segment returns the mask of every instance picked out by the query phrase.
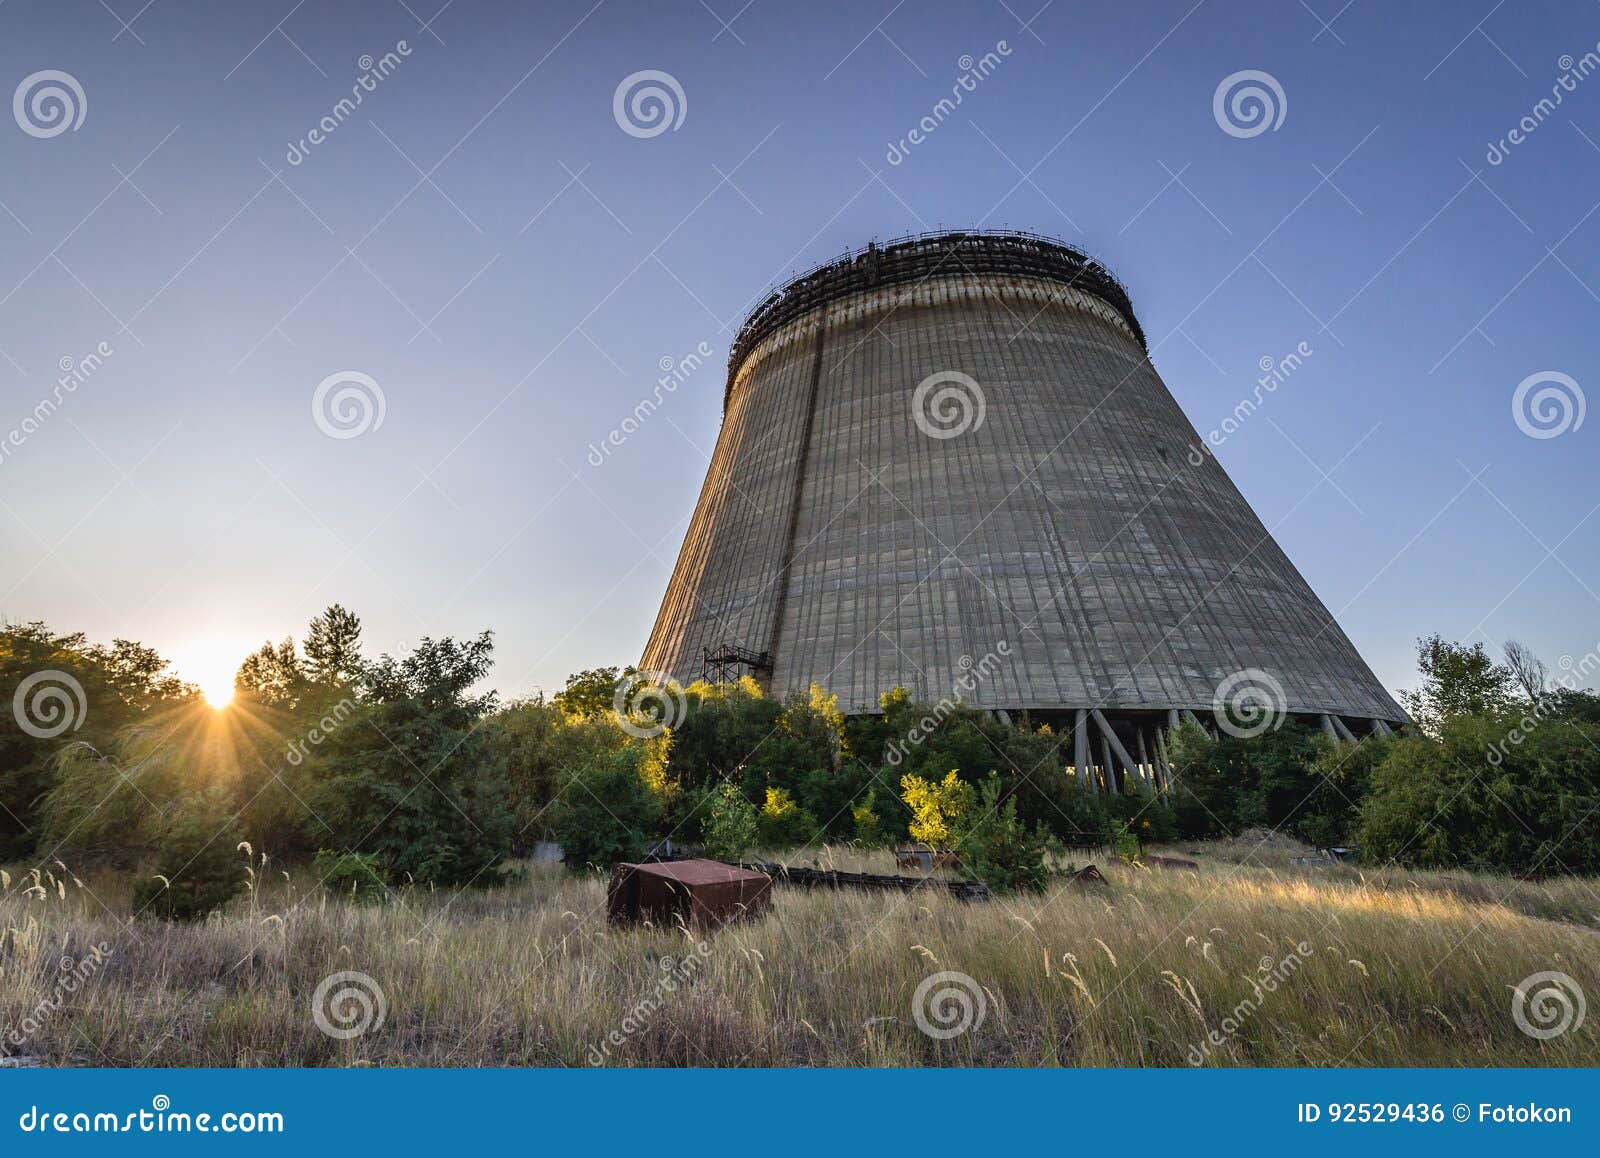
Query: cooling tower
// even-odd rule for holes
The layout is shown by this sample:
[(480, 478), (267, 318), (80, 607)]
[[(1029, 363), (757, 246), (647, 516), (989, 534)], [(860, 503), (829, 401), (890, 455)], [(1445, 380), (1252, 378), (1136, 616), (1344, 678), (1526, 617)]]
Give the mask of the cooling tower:
[(1126, 290), (1107, 270), (1071, 247), (1028, 235), (953, 233), (872, 247), (794, 280), (752, 311), (731, 349), (724, 419), (705, 483), (640, 667), (685, 681), (752, 673), (778, 697), (820, 683), (849, 711), (878, 711), (880, 694), (901, 685), (928, 702), (955, 695), (978, 708), (1074, 721), (1094, 720), (1125, 766), (1165, 764), (1140, 752), (1147, 730), (1189, 714), (1211, 726), (1222, 706), (1312, 717), (1340, 737), (1406, 718), (1202, 442), (1152, 366)]

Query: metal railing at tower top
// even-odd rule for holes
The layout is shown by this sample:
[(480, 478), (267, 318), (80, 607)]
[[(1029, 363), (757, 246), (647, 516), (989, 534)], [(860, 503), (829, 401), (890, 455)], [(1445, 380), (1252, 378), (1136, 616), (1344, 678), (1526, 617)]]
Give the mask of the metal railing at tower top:
[(755, 345), (770, 332), (818, 306), (867, 289), (960, 274), (1042, 278), (1063, 283), (1096, 296), (1115, 308), (1129, 325), (1143, 349), (1148, 347), (1125, 285), (1101, 263), (1075, 247), (1038, 234), (1008, 230), (954, 230), (914, 235), (869, 245), (816, 266), (775, 288), (752, 310), (738, 332), (730, 352), (730, 378)]

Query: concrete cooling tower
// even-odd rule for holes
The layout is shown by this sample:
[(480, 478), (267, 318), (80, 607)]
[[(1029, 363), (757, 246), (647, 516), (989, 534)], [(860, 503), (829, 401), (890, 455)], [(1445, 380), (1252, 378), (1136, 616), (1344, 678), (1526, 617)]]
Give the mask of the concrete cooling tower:
[(946, 233), (863, 250), (795, 279), (754, 309), (730, 354), (724, 421), (701, 494), (640, 667), (682, 681), (753, 675), (778, 697), (819, 683), (849, 712), (876, 712), (882, 692), (901, 686), (930, 703), (944, 699), (1077, 728), (1078, 763), (1161, 782), (1161, 730), (1186, 715), (1240, 735), (1301, 715), (1343, 739), (1406, 719), (1334, 620), (1202, 442), (1153, 367), (1126, 289), (1103, 267), (1068, 245), (1021, 234)]

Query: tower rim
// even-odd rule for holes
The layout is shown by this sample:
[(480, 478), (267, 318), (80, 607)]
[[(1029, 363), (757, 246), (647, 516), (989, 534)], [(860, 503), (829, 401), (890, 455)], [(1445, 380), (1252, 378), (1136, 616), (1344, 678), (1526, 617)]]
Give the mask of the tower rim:
[(1022, 277), (1055, 281), (1092, 295), (1110, 305), (1125, 320), (1142, 349), (1148, 354), (1148, 342), (1135, 314), (1127, 288), (1106, 266), (1076, 247), (1047, 236), (1022, 231), (976, 229), (920, 233), (868, 245), (821, 264), (781, 284), (752, 309), (741, 326), (729, 351), (728, 389), (744, 361), (767, 335), (817, 308), (859, 292), (943, 277), (977, 276)]

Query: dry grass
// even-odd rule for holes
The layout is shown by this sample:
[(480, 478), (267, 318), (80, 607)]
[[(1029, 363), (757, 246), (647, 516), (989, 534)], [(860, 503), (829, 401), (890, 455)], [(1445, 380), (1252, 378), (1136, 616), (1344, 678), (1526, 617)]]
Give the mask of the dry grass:
[[(1220, 1065), (1590, 1065), (1597, 1055), (1595, 1020), (1548, 1042), (1526, 1037), (1512, 1021), (1512, 987), (1531, 973), (1559, 969), (1600, 995), (1600, 891), (1593, 880), (1524, 885), (1501, 877), (1362, 875), (1352, 869), (1267, 869), (1199, 847), (1200, 873), (1153, 872), (1102, 863), (1110, 887), (1089, 892), (1064, 882), (1043, 897), (964, 905), (935, 890), (905, 895), (779, 891), (773, 917), (718, 932), (700, 959), (684, 930), (610, 927), (604, 918), (602, 881), (530, 865), (512, 885), (455, 895), (412, 889), (388, 905), (360, 906), (282, 880), (199, 926), (128, 921), (126, 879), (71, 880), (14, 879), (0, 900), (0, 1050), (31, 1055), (48, 1065), (586, 1065), (614, 1030), (609, 1065), (1187, 1065), (1211, 1029), (1223, 1038), (1204, 1058)], [(384, 1024), (346, 1042), (329, 1038), (312, 1021), (311, 997), (324, 976), (345, 969), (370, 974), (388, 999)], [(966, 973), (983, 988), (983, 1022), (948, 1041), (918, 1031), (911, 1006), (919, 982), (941, 969)], [(81, 960), (101, 940), (112, 954), (58, 1009), (49, 1009), (63, 956)], [(826, 849), (811, 861), (893, 872), (887, 855)], [(662, 957), (697, 959), (692, 978), (666, 993)], [(1262, 964), (1297, 961), (1270, 993), (1255, 990)], [(39, 1009), (39, 1027), (20, 1047), (3, 1036)], [(631, 1020), (628, 1012), (654, 996), (660, 1007)], [(1236, 1031), (1220, 1031), (1245, 1002)]]

